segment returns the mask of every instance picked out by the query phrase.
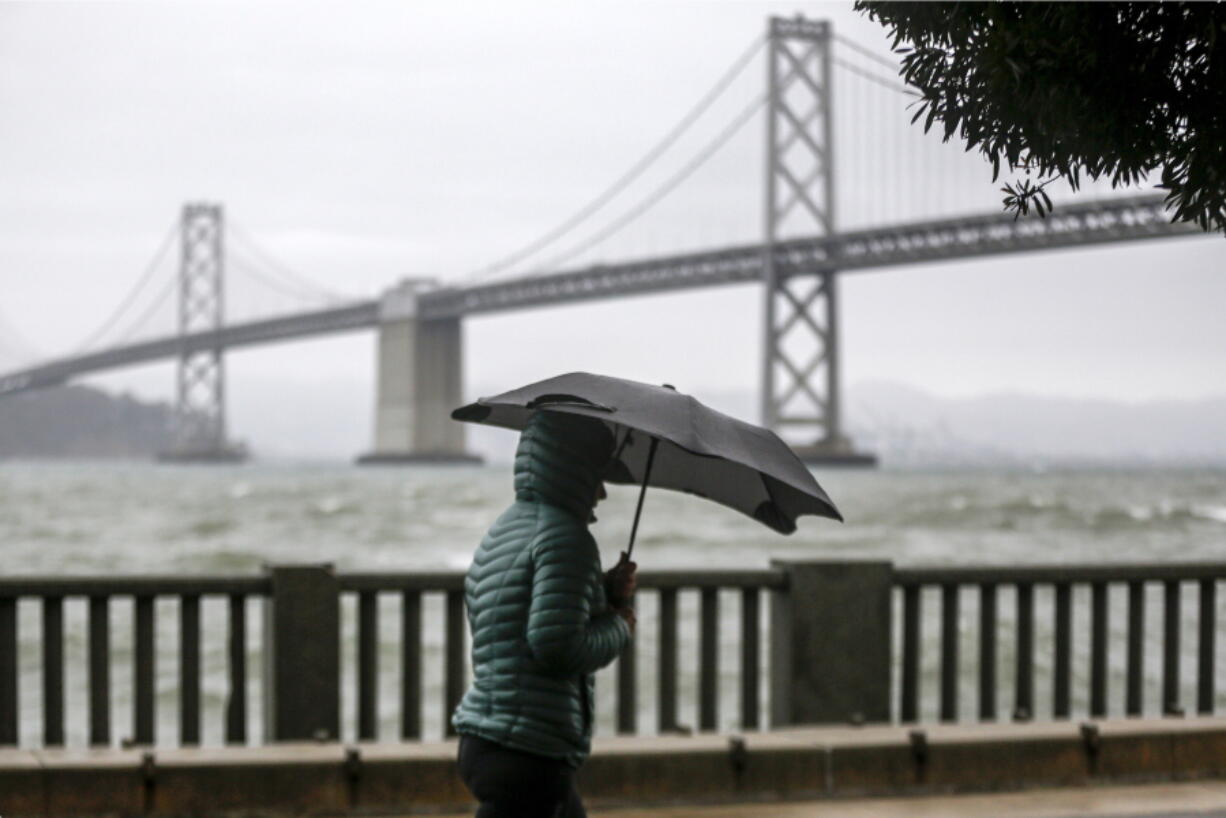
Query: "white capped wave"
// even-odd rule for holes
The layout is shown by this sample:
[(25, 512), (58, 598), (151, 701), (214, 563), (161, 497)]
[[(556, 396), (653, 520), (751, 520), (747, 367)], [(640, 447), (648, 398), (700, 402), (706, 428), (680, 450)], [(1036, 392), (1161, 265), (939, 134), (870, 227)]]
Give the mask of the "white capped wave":
[(1203, 519), (1226, 523), (1226, 505), (1194, 505), (1190, 507), (1190, 513), (1194, 516)]
[(314, 507), (317, 512), (324, 515), (333, 515), (347, 509), (350, 506), (345, 501), (338, 497), (332, 496), (326, 496), (315, 502)]

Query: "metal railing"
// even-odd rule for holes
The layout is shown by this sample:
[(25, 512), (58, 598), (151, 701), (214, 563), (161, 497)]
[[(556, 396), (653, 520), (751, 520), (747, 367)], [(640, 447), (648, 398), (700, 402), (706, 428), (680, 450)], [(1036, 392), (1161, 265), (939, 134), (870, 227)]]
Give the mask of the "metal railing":
[(269, 593), (269, 577), (197, 576), (144, 576), (79, 576), (0, 578), (0, 746), (19, 743), (19, 659), (17, 601), (23, 597), (34, 597), (41, 606), (42, 680), (42, 744), (55, 747), (65, 744), (65, 662), (64, 599), (82, 596), (88, 603), (87, 631), (88, 741), (92, 746), (112, 744), (111, 699), (111, 600), (128, 596), (133, 599), (132, 742), (152, 745), (155, 737), (155, 598), (176, 596), (179, 601), (179, 638), (180, 742), (186, 746), (200, 743), (200, 601), (204, 596), (222, 596), (228, 600), (228, 700), (225, 717), (226, 743), (241, 743), (247, 740), (246, 655), (246, 598)]
[[(720, 589), (736, 589), (740, 595), (740, 624), (739, 723), (742, 729), (756, 729), (761, 726), (760, 699), (762, 667), (759, 637), (761, 630), (761, 595), (762, 591), (783, 592), (787, 586), (787, 574), (779, 569), (732, 571), (661, 571), (644, 573), (639, 584), (641, 588), (656, 592), (659, 598), (659, 660), (657, 670), (657, 728), (660, 733), (678, 729), (678, 591), (687, 588), (697, 589), (700, 595), (699, 621), (698, 720), (698, 730), (713, 730), (717, 728), (719, 693), (718, 655), (720, 624)], [(636, 733), (637, 700), (634, 641), (618, 661), (617, 729), (624, 733)]]
[[(1217, 618), (1217, 583), (1226, 579), (1226, 563), (1168, 564), (1066, 565), (1019, 567), (899, 568), (894, 573), (894, 581), (901, 590), (901, 679), (897, 712), (904, 723), (918, 721), (921, 710), (922, 591), (927, 588), (939, 590), (939, 719), (954, 722), (960, 715), (959, 685), (963, 664), (960, 650), (962, 597), (968, 588), (977, 591), (977, 718), (986, 721), (998, 719), (998, 588), (1012, 588), (1014, 599), (1013, 720), (1028, 720), (1036, 715), (1036, 624), (1043, 622), (1036, 613), (1036, 589), (1050, 588), (1047, 620), (1050, 624), (1051, 716), (1059, 720), (1072, 717), (1075, 688), (1073, 669), (1075, 612), (1089, 619), (1089, 667), (1086, 695), (1088, 717), (1107, 716), (1110, 667), (1111, 627), (1113, 589), (1126, 590), (1125, 687), (1124, 715), (1144, 715), (1147, 589), (1160, 586), (1163, 606), (1161, 633), (1161, 715), (1182, 716), (1181, 687), (1183, 596), (1186, 584), (1197, 590), (1196, 711), (1205, 715), (1214, 713)], [(1073, 604), (1078, 588), (1089, 589), (1088, 605)]]
[[(1124, 636), (1124, 715), (1144, 714), (1146, 642), (1161, 641), (1161, 713), (1180, 716), (1184, 605), (1188, 585), (1196, 590), (1196, 712), (1213, 714), (1216, 694), (1217, 583), (1226, 579), (1226, 564), (998, 567), (896, 567), (886, 562), (780, 562), (762, 570), (644, 571), (639, 576), (639, 609), (651, 609), (632, 644), (607, 673), (615, 689), (603, 707), (614, 730), (623, 734), (688, 731), (677, 716), (680, 701), (694, 702), (697, 730), (754, 729), (799, 723), (845, 723), (1000, 718), (1002, 694), (1012, 693), (1011, 717), (1026, 720), (1048, 710), (1034, 689), (1043, 663), (1050, 659), (1051, 717), (1107, 716), (1109, 681), (1121, 668), (1110, 663), (1111, 645)], [(11, 577), (0, 579), (0, 746), (22, 744), (20, 696), (35, 650), (20, 651), (19, 604), (40, 613), (41, 734), (33, 743), (65, 745), (65, 600), (85, 606), (85, 625), (66, 634), (86, 647), (80, 687), (88, 730), (76, 732), (91, 746), (116, 744), (113, 721), (113, 601), (131, 598), (131, 688), (119, 691), (131, 700), (132, 727), (124, 743), (155, 744), (158, 697), (157, 600), (176, 600), (178, 640), (174, 642), (177, 683), (163, 677), (163, 689), (177, 685), (178, 743), (201, 744), (201, 683), (208, 675), (215, 702), (223, 689), (220, 734), (224, 743), (342, 738), (344, 722), (358, 740), (380, 739), (380, 715), (396, 709), (400, 740), (423, 739), (423, 706), (437, 707), (442, 733), (467, 684), (466, 626), (461, 572), (415, 573), (334, 572), (328, 565), (272, 566), (256, 576)], [(387, 657), (394, 646), (380, 636), (381, 608), (398, 612), (396, 700), (387, 701), (388, 673), (380, 684), (380, 653)], [(215, 653), (210, 677), (201, 665), (202, 599), (227, 612), (210, 618), (206, 633), (224, 641), (224, 664)], [(1080, 686), (1074, 666), (1074, 639), (1078, 626), (1088, 625), (1088, 676)], [(1161, 587), (1162, 621), (1157, 640), (1145, 625), (1149, 586)], [(248, 600), (262, 602), (264, 624), (254, 653), (248, 645)], [(687, 645), (679, 603), (683, 595), (697, 604), (692, 640)], [(263, 695), (249, 708), (249, 663), (254, 655)], [(739, 633), (728, 628), (722, 599), (738, 599)], [(736, 672), (720, 661), (721, 640), (738, 651)], [(720, 718), (721, 692), (740, 712)], [(964, 616), (963, 597), (974, 597), (978, 615)], [(977, 710), (968, 710), (964, 689), (977, 690)], [(263, 715), (263, 732), (250, 729), (254, 709)], [(340, 713), (350, 679), (353, 711)], [(655, 724), (644, 723), (645, 701), (654, 705)], [(436, 700), (425, 680), (442, 677)], [(695, 656), (693, 670), (681, 668), (683, 654)], [(999, 678), (1002, 665), (1012, 677), (1012, 689)], [(1109, 626), (1125, 610), (1123, 632)], [(655, 665), (639, 672), (644, 656)]]
[[(753, 730), (761, 725), (760, 700), (762, 667), (760, 639), (762, 590), (784, 590), (787, 577), (781, 569), (759, 570), (642, 572), (638, 584), (640, 595), (656, 594), (658, 602), (658, 658), (656, 672), (657, 731), (664, 733), (682, 729), (678, 719), (679, 640), (678, 595), (683, 589), (697, 590), (700, 599), (697, 689), (698, 730), (716, 730), (719, 687), (720, 590), (739, 590), (742, 640), (740, 647), (740, 726)], [(400, 694), (400, 737), (418, 740), (422, 734), (422, 593), (444, 593), (443, 713), (452, 713), (465, 691), (465, 624), (462, 574), (352, 573), (338, 575), (340, 592), (356, 596), (357, 609), (355, 679), (357, 736), (361, 741), (378, 738), (379, 677), (379, 596), (399, 593), (402, 619), (400, 634), (401, 689)], [(616, 731), (627, 734), (639, 733), (639, 688), (636, 640), (616, 661)]]
[[(254, 732), (249, 728), (247, 599), (255, 597), (266, 605), (259, 649), (264, 697), (256, 706), (264, 712), (263, 740), (339, 738), (343, 719), (318, 705), (320, 697), (338, 709), (344, 673), (351, 672), (355, 694), (354, 733), (359, 740), (379, 739), (380, 685), (380, 600), (399, 596), (399, 737), (405, 741), (423, 739), (424, 679), (430, 669), (422, 647), (428, 624), (423, 617), (423, 598), (441, 596), (442, 712), (451, 713), (467, 686), (466, 626), (462, 572), (408, 573), (333, 572), (329, 566), (273, 567), (263, 576), (49, 576), (0, 578), (0, 746), (20, 743), (20, 671), (19, 655), (18, 600), (40, 607), (41, 734), (42, 746), (65, 745), (65, 599), (82, 598), (88, 607), (85, 692), (90, 746), (116, 744), (113, 720), (111, 601), (128, 596), (132, 602), (132, 724), (122, 743), (154, 745), (158, 719), (157, 656), (155, 600), (177, 599), (178, 743), (189, 746), (201, 741), (201, 599), (213, 596), (227, 600), (224, 744), (246, 744)], [(694, 589), (700, 597), (699, 669), (694, 697), (699, 703), (698, 729), (716, 729), (719, 677), (720, 589), (739, 591), (742, 622), (740, 724), (751, 730), (761, 725), (761, 591), (784, 589), (787, 580), (782, 570), (642, 572), (639, 596), (656, 595), (658, 607), (656, 690), (658, 732), (686, 730), (678, 721), (679, 679), (679, 591)], [(616, 661), (616, 730), (626, 734), (640, 731), (637, 641)], [(279, 598), (282, 573), (302, 570), (322, 581)], [(320, 653), (318, 646), (340, 642), (342, 630), (353, 632), (353, 661), (348, 667), (339, 654)], [(297, 690), (308, 680), (323, 683), (311, 698)], [(317, 617), (320, 594), (337, 615)], [(272, 671), (278, 663), (289, 666), (281, 677)], [(354, 607), (353, 623), (342, 613)], [(279, 627), (291, 619), (298, 628)]]
[(381, 594), (398, 593), (401, 597), (400, 655), (402, 674), (400, 697), (400, 737), (407, 740), (420, 739), (422, 735), (423, 670), (422, 637), (423, 633), (422, 600), (423, 593), (440, 592), (445, 595), (444, 636), (444, 713), (450, 713), (463, 695), (466, 681), (465, 644), (466, 627), (463, 594), (464, 574), (457, 572), (443, 573), (356, 573), (339, 575), (338, 580), (340, 592), (357, 596), (358, 607), (355, 669), (357, 697), (357, 735), (360, 740), (371, 740), (377, 738), (378, 716), (379, 598)]

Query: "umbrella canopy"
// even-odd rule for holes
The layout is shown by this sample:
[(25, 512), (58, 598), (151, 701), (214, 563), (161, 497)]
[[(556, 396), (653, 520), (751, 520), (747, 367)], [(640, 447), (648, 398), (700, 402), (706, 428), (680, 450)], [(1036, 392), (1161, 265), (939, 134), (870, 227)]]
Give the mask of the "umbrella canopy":
[(616, 449), (603, 477), (614, 484), (643, 484), (676, 490), (704, 497), (737, 510), (786, 535), (796, 530), (796, 517), (809, 514), (842, 520), (842, 515), (797, 455), (773, 432), (720, 413), (669, 386), (657, 386), (611, 377), (578, 372), (557, 376), (466, 405), (452, 412), (452, 419), (522, 430), (533, 412), (545, 410), (589, 417), (606, 423), (615, 435)]

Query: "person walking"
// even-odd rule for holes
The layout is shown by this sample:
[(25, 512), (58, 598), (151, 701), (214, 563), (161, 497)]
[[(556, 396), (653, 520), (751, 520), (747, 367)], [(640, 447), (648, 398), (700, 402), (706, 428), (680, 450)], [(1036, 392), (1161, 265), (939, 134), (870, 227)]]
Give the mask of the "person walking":
[(584, 818), (586, 814), (575, 785), (575, 774), (589, 754), (594, 712), (594, 673), (612, 662), (631, 640), (636, 623), (632, 604), (636, 566), (625, 557), (607, 573), (601, 572), (600, 553), (588, 528), (595, 506), (605, 495), (601, 476), (614, 451), (614, 435), (604, 423), (576, 415), (538, 410), (523, 429), (514, 461), (515, 500), (490, 527), (475, 553), (465, 580), (465, 596), (471, 633), (473, 680), (451, 719), (460, 738), (457, 762), (460, 776), (479, 803), (476, 818)]

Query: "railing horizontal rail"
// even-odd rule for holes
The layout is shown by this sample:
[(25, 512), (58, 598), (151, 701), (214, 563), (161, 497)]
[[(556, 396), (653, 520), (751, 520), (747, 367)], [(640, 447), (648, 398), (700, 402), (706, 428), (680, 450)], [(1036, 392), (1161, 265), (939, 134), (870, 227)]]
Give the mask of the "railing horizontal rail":
[(637, 581), (638, 588), (657, 589), (680, 588), (760, 588), (772, 590), (782, 590), (787, 588), (787, 575), (783, 570), (763, 569), (761, 570), (671, 570), (645, 571), (638, 574)]
[[(690, 588), (761, 588), (773, 590), (783, 590), (788, 586), (785, 571), (773, 569), (719, 569), (697, 570), (670, 569), (638, 572), (637, 587), (645, 589)], [(395, 591), (451, 591), (463, 589), (464, 573), (460, 571), (447, 572), (353, 572), (337, 573), (339, 589), (344, 592)]]
[(969, 584), (1029, 584), (1152, 581), (1187, 581), (1203, 579), (1226, 579), (1226, 563), (1188, 563), (1145, 564), (1058, 564), (1015, 566), (904, 567), (895, 569), (893, 579), (894, 585), (904, 587), (926, 585)]
[[(1082, 564), (1057, 564), (1018, 566), (897, 567), (892, 577), (896, 586), (962, 584), (1071, 583), (1226, 579), (1226, 562), (1092, 565)], [(229, 594), (269, 594), (271, 586), (267, 576), (203, 575), (137, 575), (98, 576), (60, 575), (8, 576), (0, 579), (0, 598), (55, 596)], [(781, 591), (787, 588), (787, 573), (777, 569), (729, 570), (714, 569), (696, 570), (671, 569), (639, 572), (639, 588), (761, 588)], [(440, 572), (346, 572), (336, 575), (341, 591), (446, 591), (463, 589), (463, 571)]]
[(383, 592), (406, 591), (431, 592), (463, 590), (464, 580), (464, 572), (458, 571), (448, 572), (423, 572), (419, 573), (399, 572), (378, 573), (370, 572), (337, 573), (338, 589), (343, 592)]
[(58, 576), (11, 576), (0, 578), (0, 598), (84, 596), (169, 596), (203, 594), (240, 594), (259, 595), (268, 594), (271, 589), (270, 579), (264, 576), (204, 575), (141, 575)]

